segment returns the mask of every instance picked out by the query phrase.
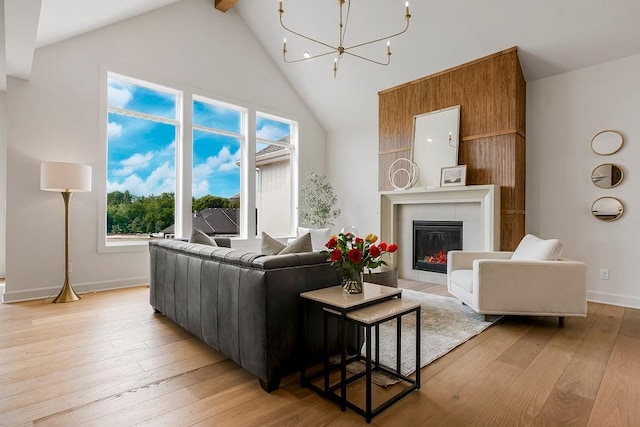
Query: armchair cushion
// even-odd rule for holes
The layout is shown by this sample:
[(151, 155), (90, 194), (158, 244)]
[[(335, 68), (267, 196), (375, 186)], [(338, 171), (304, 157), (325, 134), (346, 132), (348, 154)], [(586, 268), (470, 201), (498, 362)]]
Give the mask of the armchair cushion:
[(473, 270), (454, 270), (451, 274), (450, 281), (452, 285), (456, 285), (462, 288), (471, 294), (473, 291)]
[(557, 239), (544, 240), (532, 234), (527, 234), (518, 245), (511, 258), (513, 260), (551, 261), (558, 260), (562, 254), (563, 249), (563, 245), (561, 241)]

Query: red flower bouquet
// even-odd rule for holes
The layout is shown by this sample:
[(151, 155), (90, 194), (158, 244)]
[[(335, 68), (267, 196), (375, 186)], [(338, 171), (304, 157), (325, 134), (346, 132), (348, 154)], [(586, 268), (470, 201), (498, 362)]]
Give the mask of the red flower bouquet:
[(328, 250), (323, 251), (323, 254), (327, 255), (330, 262), (338, 271), (342, 277), (343, 283), (343, 291), (350, 293), (358, 293), (362, 292), (362, 275), (365, 268), (370, 269), (374, 269), (382, 265), (387, 265), (382, 258), (383, 254), (388, 252), (391, 253), (395, 252), (399, 247), (395, 244), (387, 244), (383, 242), (375, 244), (378, 238), (375, 234), (369, 234), (363, 239), (347, 232), (332, 236), (325, 246)]

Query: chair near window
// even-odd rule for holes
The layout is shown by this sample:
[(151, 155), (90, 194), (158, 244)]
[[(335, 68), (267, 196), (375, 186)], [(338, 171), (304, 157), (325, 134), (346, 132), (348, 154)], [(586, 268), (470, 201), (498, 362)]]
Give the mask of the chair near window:
[(484, 314), (486, 321), (492, 315), (558, 316), (560, 327), (564, 326), (564, 317), (569, 316), (585, 317), (587, 312), (586, 285), (586, 263), (561, 257), (562, 243), (556, 239), (544, 240), (532, 235), (526, 235), (514, 252), (486, 252), (452, 251), (448, 252), (447, 275), (448, 291), (467, 305), (480, 314)]

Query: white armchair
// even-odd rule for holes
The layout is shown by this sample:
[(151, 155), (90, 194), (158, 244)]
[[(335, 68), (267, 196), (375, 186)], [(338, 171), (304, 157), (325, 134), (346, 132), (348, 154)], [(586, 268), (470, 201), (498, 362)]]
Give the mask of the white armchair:
[(565, 258), (555, 260), (511, 259), (515, 252), (480, 252), (450, 251), (448, 255), (447, 274), (448, 291), (474, 310), (487, 318), (492, 314), (501, 315), (558, 316), (560, 327), (564, 325), (564, 316), (576, 316), (585, 317), (587, 311), (586, 288), (586, 264)]

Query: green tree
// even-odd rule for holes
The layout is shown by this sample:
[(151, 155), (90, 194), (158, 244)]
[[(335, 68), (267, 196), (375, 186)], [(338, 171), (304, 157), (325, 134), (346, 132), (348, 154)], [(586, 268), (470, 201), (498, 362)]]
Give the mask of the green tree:
[(227, 208), (231, 206), (231, 203), (229, 199), (217, 196), (210, 195), (206, 195), (196, 199), (194, 197), (192, 209), (194, 211), (201, 211), (207, 208)]
[(163, 193), (158, 196), (153, 195), (149, 196), (137, 196), (133, 195), (128, 191), (123, 192), (115, 191), (107, 194), (107, 233), (113, 234), (122, 233), (153, 233), (158, 232), (174, 223), (174, 215), (175, 195), (172, 193)]

